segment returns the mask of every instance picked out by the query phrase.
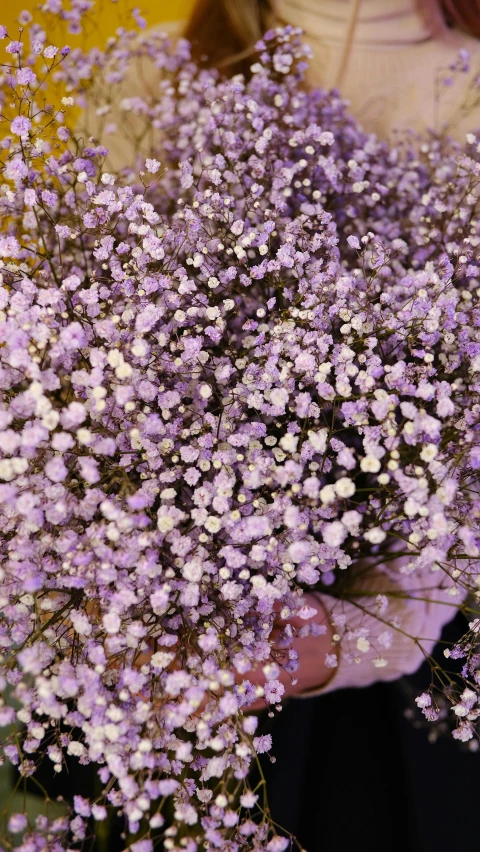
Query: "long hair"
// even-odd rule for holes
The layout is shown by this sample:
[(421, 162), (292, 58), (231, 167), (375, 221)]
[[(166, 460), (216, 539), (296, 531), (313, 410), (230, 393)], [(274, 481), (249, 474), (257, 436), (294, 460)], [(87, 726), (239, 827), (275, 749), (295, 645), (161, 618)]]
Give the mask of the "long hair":
[(454, 25), (464, 30), (473, 36), (480, 38), (480, 0), (441, 0), (441, 6), (446, 20), (449, 25)]
[(183, 34), (191, 42), (193, 57), (197, 62), (222, 69), (229, 75), (243, 71), (248, 77), (253, 47), (267, 29), (268, 0), (197, 0)]
[[(194, 57), (197, 61), (223, 70), (230, 75), (241, 71), (248, 75), (254, 45), (267, 28), (270, 8), (269, 0), (197, 0), (184, 32), (185, 37), (191, 42)], [(439, 24), (457, 27), (480, 39), (480, 0), (417, 0), (419, 11), (437, 28)], [(346, 55), (353, 35), (353, 26), (347, 34)]]

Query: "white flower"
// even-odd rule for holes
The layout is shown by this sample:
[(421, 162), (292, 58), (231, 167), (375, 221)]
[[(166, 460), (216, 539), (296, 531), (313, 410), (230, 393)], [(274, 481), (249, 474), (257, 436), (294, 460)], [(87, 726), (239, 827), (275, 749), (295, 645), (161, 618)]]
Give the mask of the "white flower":
[(381, 463), (375, 456), (368, 455), (361, 459), (360, 466), (362, 471), (375, 473), (379, 471), (381, 467)]
[(103, 173), (101, 177), (101, 182), (105, 185), (113, 185), (115, 182), (115, 176), (109, 173)]
[(286, 389), (282, 388), (273, 388), (270, 395), (271, 404), (276, 407), (284, 407), (288, 400), (288, 393)]
[(171, 531), (175, 526), (175, 522), (173, 518), (167, 515), (162, 515), (158, 517), (157, 526), (160, 532), (165, 534)]
[(114, 368), (118, 366), (123, 360), (123, 357), (121, 353), (118, 349), (113, 349), (108, 352), (107, 360), (110, 366)]
[(407, 517), (414, 517), (418, 512), (420, 507), (416, 500), (412, 497), (408, 497), (404, 504), (404, 511)]
[(199, 393), (202, 398), (202, 399), (206, 400), (210, 398), (212, 394), (212, 391), (209, 385), (205, 384), (199, 387)]
[(131, 347), (131, 353), (136, 357), (142, 357), (147, 354), (148, 350), (148, 345), (141, 339), (135, 339)]
[(427, 443), (422, 449), (420, 454), (420, 458), (427, 463), (435, 459), (438, 454), (438, 449), (436, 445), (431, 443)]
[(225, 600), (235, 600), (239, 598), (243, 591), (243, 586), (239, 584), (232, 580), (228, 580), (221, 588), (221, 592), (222, 596)]
[(323, 541), (330, 547), (337, 547), (341, 545), (347, 536), (347, 528), (339, 521), (334, 521), (323, 525), (322, 532)]
[(345, 512), (341, 519), (341, 521), (352, 535), (357, 535), (358, 533), (360, 524), (362, 520), (362, 515), (356, 510), (350, 510)]
[(287, 433), (281, 438), (279, 443), (282, 449), (286, 452), (292, 453), (296, 452), (297, 447), (298, 443), (298, 437), (290, 433)]
[(13, 479), (15, 474), (14, 473), (11, 461), (10, 459), (2, 459), (0, 462), (0, 479), (4, 481), (9, 481)]
[(246, 792), (240, 798), (240, 802), (243, 807), (248, 808), (252, 808), (255, 804), (258, 799), (258, 795), (254, 794), (251, 790)]
[(119, 379), (129, 378), (132, 374), (133, 371), (131, 366), (122, 359), (122, 363), (119, 364), (115, 369), (115, 376)]
[(89, 445), (92, 439), (92, 434), (90, 430), (83, 427), (78, 429), (76, 433), (76, 437), (78, 442), (83, 445)]
[(356, 492), (356, 487), (352, 480), (348, 477), (340, 477), (336, 482), (334, 486), (335, 491), (338, 496), (342, 498), (347, 498), (352, 496)]
[(161, 453), (166, 453), (164, 454), (171, 452), (174, 446), (174, 442), (169, 438), (164, 438), (160, 443), (159, 448)]
[(386, 537), (386, 533), (380, 528), (375, 528), (375, 527), (366, 531), (364, 535), (365, 539), (372, 544), (378, 544), (384, 541)]
[(361, 637), (357, 640), (356, 645), (357, 649), (362, 652), (365, 653), (368, 651), (370, 647), (370, 643), (368, 639), (364, 637)]
[(310, 543), (306, 540), (291, 542), (288, 548), (288, 553), (291, 560), (295, 563), (299, 563), (306, 559), (310, 555), (311, 551), (311, 547)]
[(12, 469), (14, 474), (21, 475), (27, 470), (28, 466), (28, 460), (24, 458), (20, 457), (13, 457), (11, 460)]
[(309, 430), (308, 437), (311, 445), (317, 453), (324, 453), (326, 449), (327, 443), (328, 429), (322, 429), (318, 431)]
[(379, 614), (383, 614), (388, 608), (389, 603), (387, 595), (377, 594), (375, 601), (375, 609)]
[(323, 504), (327, 505), (334, 502), (336, 499), (336, 492), (335, 488), (332, 484), (328, 484), (321, 489), (319, 493), (320, 499)]
[(220, 316), (220, 311), (218, 307), (219, 306), (211, 306), (206, 309), (205, 313), (206, 317), (210, 320), (214, 320)]
[(81, 757), (85, 752), (85, 746), (81, 743), (77, 741), (70, 741), (67, 748), (67, 753), (74, 756)]
[(35, 739), (40, 740), (44, 738), (45, 732), (44, 726), (39, 724), (29, 729), (29, 732)]
[(108, 740), (114, 742), (118, 740), (120, 736), (120, 730), (119, 726), (113, 723), (107, 723), (104, 727), (104, 732)]
[(480, 372), (480, 355), (476, 355), (473, 359), (470, 365), (469, 370), (472, 372)]
[(221, 520), (218, 516), (211, 515), (207, 517), (204, 526), (208, 532), (213, 533), (217, 533), (221, 528)]
[(104, 628), (107, 633), (111, 635), (117, 634), (120, 630), (121, 622), (120, 618), (118, 614), (113, 612), (109, 612), (104, 615), (102, 620)]
[(36, 399), (40, 398), (43, 393), (43, 387), (40, 381), (33, 381), (28, 388), (28, 392)]
[(235, 235), (238, 236), (242, 234), (244, 229), (244, 224), (243, 220), (239, 219), (232, 224), (230, 231)]
[(388, 662), (385, 658), (381, 657), (377, 657), (372, 661), (374, 666), (377, 668), (382, 668), (387, 666)]
[(163, 651), (158, 651), (152, 655), (150, 662), (153, 668), (160, 670), (165, 669), (175, 657), (174, 653)]
[(182, 576), (187, 580), (191, 582), (197, 582), (201, 579), (203, 572), (203, 567), (201, 561), (196, 559), (193, 559), (187, 562), (186, 562), (182, 569)]
[(75, 630), (79, 635), (86, 636), (90, 635), (92, 631), (92, 626), (89, 621), (87, 616), (84, 612), (77, 610), (73, 610), (70, 614), (70, 619), (72, 623)]
[(143, 446), (141, 437), (140, 432), (138, 428), (132, 428), (130, 431), (130, 435), (131, 445), (133, 449), (139, 449)]

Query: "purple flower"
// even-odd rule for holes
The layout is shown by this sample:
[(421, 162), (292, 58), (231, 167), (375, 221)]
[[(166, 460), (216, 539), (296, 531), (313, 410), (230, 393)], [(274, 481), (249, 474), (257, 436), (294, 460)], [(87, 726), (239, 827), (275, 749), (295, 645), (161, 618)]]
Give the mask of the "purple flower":
[(78, 795), (74, 795), (74, 806), (75, 812), (81, 816), (86, 817), (90, 816), (91, 812), (91, 808), (89, 803), (86, 799)]
[(280, 702), (283, 695), (285, 691), (285, 687), (278, 680), (274, 680), (266, 683), (264, 688), (265, 696), (266, 701), (270, 704), (276, 704)]
[(140, 840), (133, 843), (129, 848), (134, 852), (152, 852), (153, 848), (153, 842), (148, 839), (143, 839), (145, 840)]
[(70, 350), (79, 349), (86, 345), (86, 338), (84, 329), (79, 322), (73, 322), (61, 330), (60, 335), (60, 340), (65, 349)]
[(256, 753), (259, 754), (269, 752), (272, 746), (272, 738), (270, 734), (266, 734), (253, 739), (253, 743)]
[(37, 79), (36, 75), (29, 66), (24, 68), (18, 69), (16, 73), (16, 76), (18, 84), (25, 86), (36, 83)]
[(359, 251), (361, 247), (360, 244), (358, 237), (351, 235), (347, 237), (347, 241), (350, 247)]
[[(23, 43), (19, 41), (11, 41), (9, 45), (5, 49), (7, 53), (12, 54), (18, 54), (22, 52), (23, 48)], [(6, 38), (6, 30), (3, 26), (2, 30), (5, 34), (1, 36)]]
[(45, 466), (45, 473), (52, 482), (60, 482), (64, 480), (68, 474), (68, 470), (64, 463), (63, 459), (58, 456), (51, 459)]
[(25, 116), (17, 116), (12, 122), (10, 126), (11, 131), (16, 135), (23, 137), (27, 135), (31, 127), (31, 120)]
[(155, 174), (159, 169), (161, 165), (161, 163), (157, 160), (149, 158), (147, 158), (145, 164), (147, 171), (153, 174)]
[(15, 813), (10, 816), (8, 823), (8, 830), (14, 833), (18, 833), (24, 830), (28, 823), (27, 815), (19, 813)]

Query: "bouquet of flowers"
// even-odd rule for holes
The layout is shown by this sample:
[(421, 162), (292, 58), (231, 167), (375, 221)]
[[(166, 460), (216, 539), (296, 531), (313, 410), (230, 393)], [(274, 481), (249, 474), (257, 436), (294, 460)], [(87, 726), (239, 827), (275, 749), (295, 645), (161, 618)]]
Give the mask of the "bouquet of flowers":
[[(395, 574), (411, 575), (415, 594), (433, 585), (438, 606), (466, 607), (479, 595), (480, 331), (478, 246), (479, 142), (470, 135), (463, 147), (436, 136), (383, 143), (360, 131), (336, 93), (306, 92), (301, 83), (309, 53), (296, 29), (270, 31), (258, 45), (249, 81), (196, 67), (183, 40), (172, 45), (163, 34), (117, 31), (103, 53), (50, 45), (46, 30), (23, 13), (24, 37), (15, 41), (0, 27), (5, 53), (1, 72), (2, 182), (0, 253), (0, 446), (1, 560), (0, 680), (15, 700), (0, 706), (5, 755), (27, 779), (46, 756), (60, 774), (67, 759), (97, 765), (102, 791), (90, 800), (75, 795), (72, 813), (52, 821), (42, 816), (31, 826), (22, 812), (9, 818), (9, 837), (24, 831), (21, 850), (81, 848), (113, 810), (123, 815), (133, 852), (149, 852), (157, 840), (168, 850), (253, 849), (280, 852), (292, 843), (271, 824), (263, 783), (251, 788), (250, 764), (273, 745), (248, 709), (259, 700), (278, 708), (284, 691), (280, 671), (294, 678), (299, 665), (292, 638), (321, 630), (304, 600), (305, 590), (322, 590), (378, 616), (378, 637), (331, 613), (336, 630), (326, 665), (336, 666), (338, 649), (349, 658), (371, 653), (373, 667), (388, 666), (388, 635), (403, 625), (389, 616), (389, 598), (399, 594)], [(453, 712), (454, 736), (465, 741), (478, 737), (480, 658), (475, 647), (480, 621), (471, 616), (467, 631), (445, 655), (464, 660), (458, 675), (437, 665), (417, 702), (431, 721), (438, 717), (437, 696), (443, 692)], [(138, 158), (117, 171), (106, 170), (107, 147), (78, 133), (77, 107), (96, 78), (96, 114), (110, 123), (116, 107), (138, 135)], [(153, 95), (112, 102), (110, 95), (138, 61), (146, 62), (160, 78)], [(47, 0), (43, 10), (78, 29), (89, 4)], [(361, 587), (365, 573), (386, 578), (391, 582), (367, 598)], [(44, 89), (51, 77), (64, 94), (58, 110), (45, 101)], [(263, 683), (250, 676), (261, 667)]]

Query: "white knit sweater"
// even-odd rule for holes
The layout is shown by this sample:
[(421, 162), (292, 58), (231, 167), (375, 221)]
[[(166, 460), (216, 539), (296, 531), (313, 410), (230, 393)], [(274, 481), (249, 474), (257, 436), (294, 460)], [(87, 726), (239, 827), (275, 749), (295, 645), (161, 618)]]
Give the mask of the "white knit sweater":
[[(340, 77), (343, 50), (355, 4), (353, 0), (272, 0), (275, 11), (272, 24), (290, 23), (303, 28), (314, 55), (306, 78), (311, 86), (339, 87), (342, 95), (350, 102), (351, 110), (366, 130), (385, 138), (397, 129), (412, 128), (419, 131), (429, 128), (439, 131), (447, 128), (459, 141), (463, 141), (466, 133), (480, 127), (480, 111), (469, 87), (475, 73), (480, 71), (480, 41), (462, 32), (448, 29), (440, 17), (439, 22), (428, 22), (418, 10), (416, 0), (360, 0), (350, 48), (344, 67), (344, 73)], [(438, 86), (439, 73), (455, 60), (461, 49), (470, 51), (472, 61), (471, 73), (458, 75), (451, 86)], [(469, 115), (464, 115), (464, 107), (470, 107)]]

